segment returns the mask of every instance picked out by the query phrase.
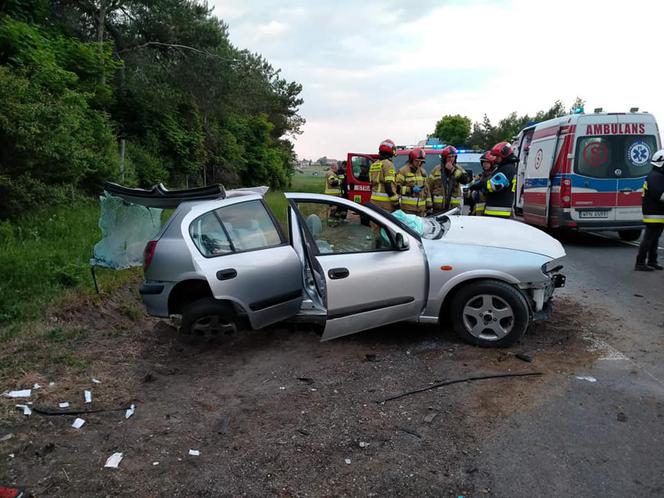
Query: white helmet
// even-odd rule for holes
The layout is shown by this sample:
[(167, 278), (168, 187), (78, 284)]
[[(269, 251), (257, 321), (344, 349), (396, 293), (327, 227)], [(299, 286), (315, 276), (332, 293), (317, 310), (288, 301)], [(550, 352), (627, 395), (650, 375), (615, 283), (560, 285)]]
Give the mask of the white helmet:
[(661, 149), (654, 153), (654, 154), (652, 158), (651, 163), (654, 167), (660, 168), (664, 167), (664, 149)]

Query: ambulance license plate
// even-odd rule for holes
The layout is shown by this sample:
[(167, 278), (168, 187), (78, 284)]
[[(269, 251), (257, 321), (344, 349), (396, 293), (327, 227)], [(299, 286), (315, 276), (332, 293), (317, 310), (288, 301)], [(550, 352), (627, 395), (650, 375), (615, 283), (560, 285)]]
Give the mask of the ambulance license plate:
[(583, 211), (579, 211), (579, 217), (582, 218), (608, 218), (609, 214), (609, 210), (585, 210)]

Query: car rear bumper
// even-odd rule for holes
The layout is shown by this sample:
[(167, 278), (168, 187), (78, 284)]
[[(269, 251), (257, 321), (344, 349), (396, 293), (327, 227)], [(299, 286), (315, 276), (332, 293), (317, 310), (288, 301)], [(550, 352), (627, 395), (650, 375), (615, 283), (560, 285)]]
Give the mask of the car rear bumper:
[(139, 292), (148, 313), (153, 316), (167, 318), (169, 317), (168, 302), (168, 298), (172, 289), (174, 284), (170, 282), (143, 282), (139, 288)]

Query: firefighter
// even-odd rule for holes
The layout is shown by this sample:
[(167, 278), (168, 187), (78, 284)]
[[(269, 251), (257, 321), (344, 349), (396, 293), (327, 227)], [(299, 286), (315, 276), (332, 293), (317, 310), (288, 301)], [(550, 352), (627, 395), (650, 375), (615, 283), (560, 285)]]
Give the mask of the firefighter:
[[(341, 172), (338, 164), (332, 164), (329, 170), (326, 174), (324, 194), (340, 197), (345, 197), (345, 175), (343, 174), (346, 162), (344, 161), (342, 164)], [(346, 219), (347, 215), (347, 210), (339, 206), (332, 206), (328, 212), (328, 222), (334, 223), (340, 220)]]
[(495, 171), (482, 187), (481, 191), (486, 196), (486, 204), (484, 214), (486, 216), (505, 218), (511, 218), (516, 186), (516, 175), (517, 171), (516, 164), (518, 160), (514, 154), (512, 146), (509, 142), (500, 142), (493, 147), (490, 152), (495, 158)]
[(426, 172), (423, 167), (426, 157), (426, 152), (420, 148), (416, 148), (409, 153), (409, 161), (397, 172), (397, 183), (400, 200), (401, 209), (408, 214), (414, 214), (420, 216), (426, 216), (427, 212), (432, 210), (432, 201), (429, 189)]
[(371, 198), (371, 202), (379, 207), (384, 209), (389, 212), (399, 209), (399, 200), (396, 183), (396, 173), (392, 159), (396, 154), (396, 145), (392, 140), (386, 139), (379, 145), (379, 160), (373, 163), (370, 167), (369, 173), (372, 191)]
[(325, 189), (324, 193), (328, 195), (341, 196), (341, 188), (343, 180), (344, 175), (339, 173), (339, 169), (337, 164), (332, 164), (330, 168), (326, 174), (325, 183)]
[(470, 179), (465, 170), (456, 164), (458, 150), (452, 146), (448, 146), (441, 150), (441, 164), (436, 166), (432, 171), (430, 177), (429, 184), (433, 202), (433, 211), (436, 212), (444, 211), (456, 207), (462, 208), (463, 204), (463, 196), (461, 185), (467, 183)]
[(635, 267), (635, 271), (643, 271), (664, 270), (663, 266), (659, 265), (657, 261), (658, 251), (658, 241), (664, 230), (664, 148), (654, 154), (651, 162), (653, 168), (646, 178), (643, 186), (642, 203), (643, 220), (645, 225), (645, 232), (640, 244)]
[(493, 175), (495, 171), (495, 156), (492, 155), (490, 151), (486, 151), (481, 155), (480, 160), (482, 171), (468, 188), (470, 193), (471, 210), (470, 214), (480, 216), (484, 215), (486, 203), (486, 196), (482, 191), (482, 187)]

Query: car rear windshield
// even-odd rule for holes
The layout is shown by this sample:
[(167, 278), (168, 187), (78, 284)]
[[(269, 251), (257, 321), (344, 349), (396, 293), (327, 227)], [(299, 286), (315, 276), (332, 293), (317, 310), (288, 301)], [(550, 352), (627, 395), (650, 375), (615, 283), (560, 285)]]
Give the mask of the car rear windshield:
[(575, 173), (586, 176), (597, 178), (633, 178), (645, 176), (649, 173), (652, 167), (650, 161), (653, 154), (657, 149), (656, 138), (652, 135), (604, 135), (581, 137), (577, 139), (574, 167)]

